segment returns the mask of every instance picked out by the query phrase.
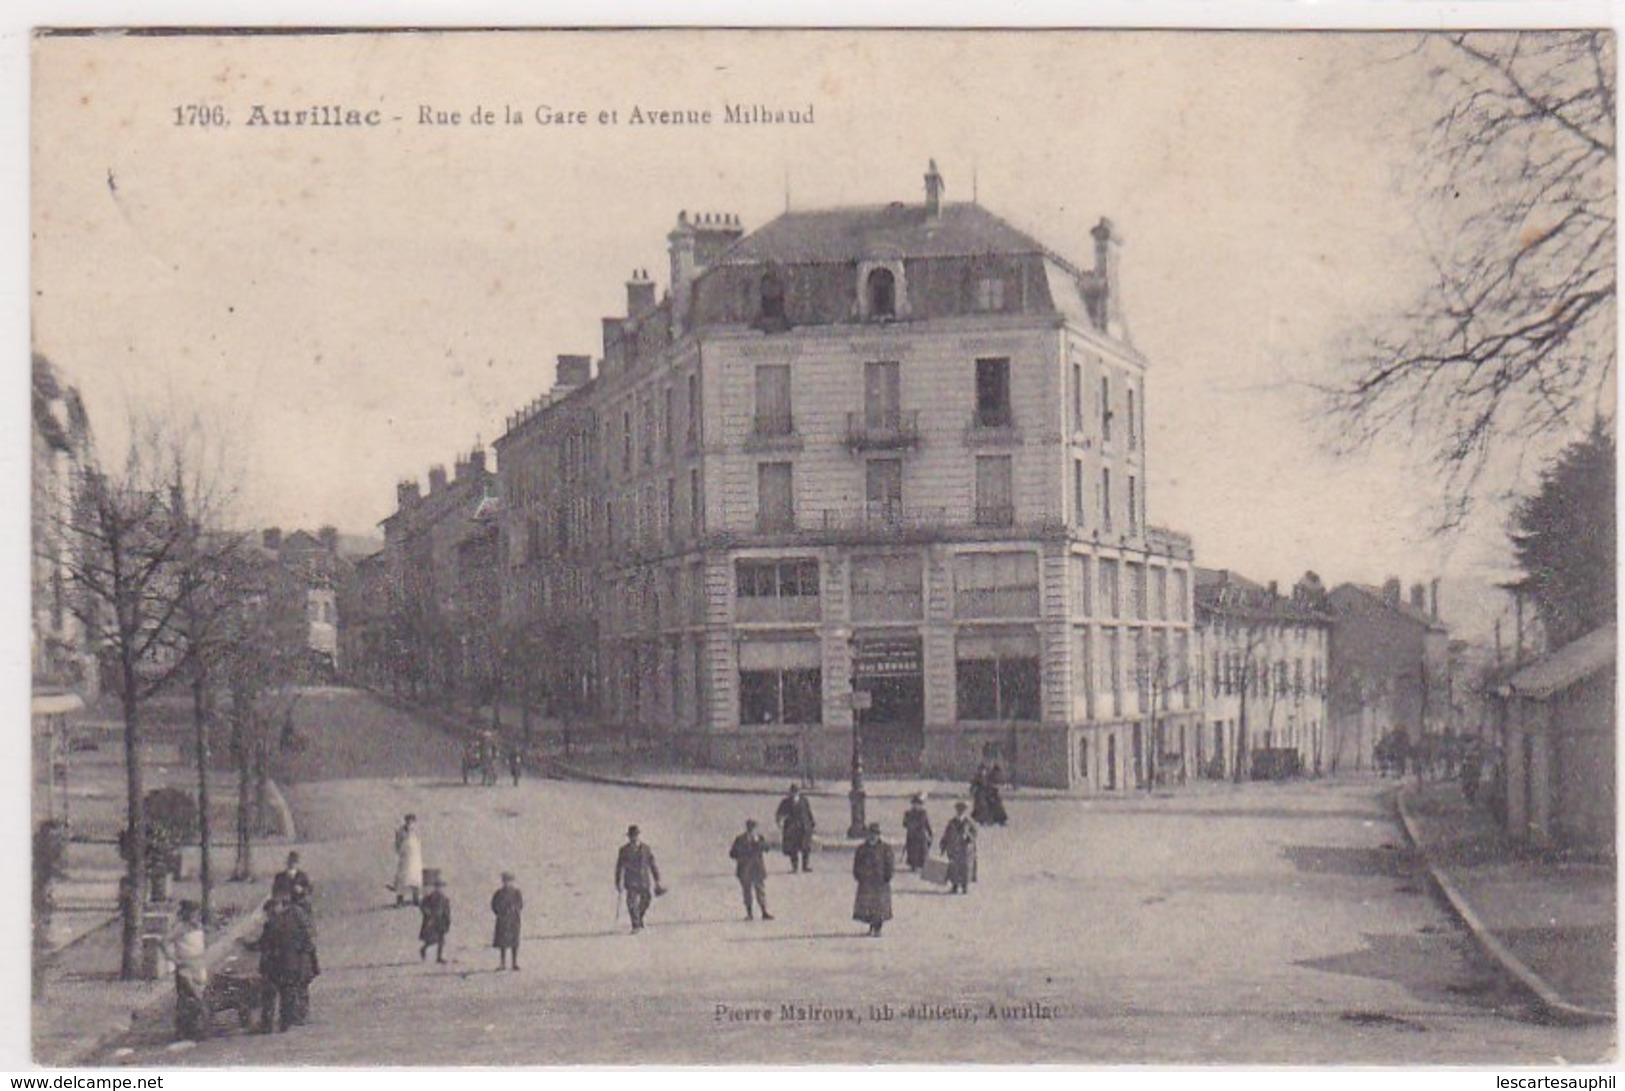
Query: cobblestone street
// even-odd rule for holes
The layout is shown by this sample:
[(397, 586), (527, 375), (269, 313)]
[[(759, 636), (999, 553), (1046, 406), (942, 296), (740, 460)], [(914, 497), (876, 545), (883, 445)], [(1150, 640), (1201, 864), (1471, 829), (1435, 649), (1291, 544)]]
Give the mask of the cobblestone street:
[[(775, 856), (767, 888), (775, 922), (746, 922), (726, 850), (747, 816), (770, 823), (775, 799), (530, 780), (519, 787), (464, 787), (449, 766), (441, 777), (313, 781), (289, 789), (317, 886), (323, 973), (313, 987), (313, 1024), (274, 1036), (232, 1034), (171, 1051), (166, 1021), (155, 1014), (138, 1027), (123, 1064), (367, 1064), (987, 1062), (1369, 1064), (1595, 1061), (1613, 1053), (1613, 1028), (1553, 1028), (1518, 1018), (1524, 1009), (1425, 890), (1378, 781), (1219, 786), (1136, 799), (1013, 801), (1011, 826), (984, 831), (979, 883), (969, 898), (951, 898), (906, 873), (895, 882), (896, 918), (878, 942), (851, 920), (850, 854), (826, 850), (810, 875), (795, 875)], [(455, 911), (446, 967), (418, 961), (416, 912), (393, 909), (391, 831), (407, 810), (421, 816), (427, 866), (444, 869)], [(672, 890), (655, 904), (646, 933), (630, 936), (611, 883), (614, 852), (629, 821), (641, 824)], [(489, 899), (502, 869), (513, 869), (526, 896), (521, 973), (496, 974)], [(835, 800), (818, 800), (822, 828), (840, 832), (846, 820)], [(900, 837), (901, 806), (880, 815), (890, 839)], [(940, 828), (950, 803), (934, 799), (931, 812)]]

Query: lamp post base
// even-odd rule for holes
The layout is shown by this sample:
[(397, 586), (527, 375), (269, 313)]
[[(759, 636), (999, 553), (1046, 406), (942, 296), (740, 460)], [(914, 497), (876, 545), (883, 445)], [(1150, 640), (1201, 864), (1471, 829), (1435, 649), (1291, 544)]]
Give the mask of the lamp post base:
[(866, 808), (866, 793), (862, 787), (854, 787), (849, 793), (851, 822), (847, 836), (851, 839), (861, 839), (865, 837), (867, 831)]

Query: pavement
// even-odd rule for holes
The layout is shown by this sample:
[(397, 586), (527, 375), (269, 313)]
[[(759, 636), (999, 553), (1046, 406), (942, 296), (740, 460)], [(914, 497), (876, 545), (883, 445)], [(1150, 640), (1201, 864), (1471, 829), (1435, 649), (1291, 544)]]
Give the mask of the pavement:
[(1483, 805), (1469, 803), (1453, 782), (1405, 786), (1397, 796), (1402, 821), (1444, 898), (1484, 951), (1536, 998), (1548, 1018), (1564, 1023), (1614, 1022), (1617, 1012), (1617, 877), (1615, 864), (1566, 859), (1559, 855), (1521, 849), (1501, 830)]

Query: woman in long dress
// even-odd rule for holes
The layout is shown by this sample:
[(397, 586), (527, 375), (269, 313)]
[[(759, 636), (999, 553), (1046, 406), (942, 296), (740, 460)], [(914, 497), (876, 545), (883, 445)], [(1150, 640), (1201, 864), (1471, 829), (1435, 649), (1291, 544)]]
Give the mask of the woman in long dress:
[(903, 824), (906, 832), (905, 847), (905, 859), (909, 870), (918, 870), (925, 864), (932, 843), (933, 831), (922, 795), (915, 795), (908, 810), (904, 813)]
[(404, 905), (409, 891), (412, 904), (419, 905), (422, 885), (423, 861), (421, 840), (417, 828), (415, 814), (407, 814), (401, 827), (395, 833), (395, 849), (397, 856), (397, 867), (393, 889), (396, 894), (396, 907)]
[(966, 815), (967, 806), (962, 800), (955, 804), (956, 816), (947, 823), (941, 842), (941, 847), (948, 860), (948, 876), (951, 887), (950, 893), (968, 894), (968, 884), (976, 878), (976, 849), (977, 827), (973, 819)]
[(853, 914), (855, 920), (868, 924), (870, 936), (880, 937), (884, 922), (892, 918), (892, 899), (890, 885), (896, 862), (892, 848), (881, 840), (879, 823), (873, 823), (868, 826), (865, 842), (857, 848), (854, 858), (853, 873), (857, 886)]

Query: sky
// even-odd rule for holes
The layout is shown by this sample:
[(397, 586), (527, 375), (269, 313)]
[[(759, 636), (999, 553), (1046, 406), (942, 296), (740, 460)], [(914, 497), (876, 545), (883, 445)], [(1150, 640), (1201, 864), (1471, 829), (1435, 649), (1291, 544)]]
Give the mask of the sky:
[[(927, 159), (936, 159), (953, 201), (974, 199), (1081, 265), (1093, 263), (1089, 227), (1108, 215), (1122, 235), (1123, 306), (1134, 344), (1151, 362), (1145, 401), (1149, 521), (1193, 534), (1199, 563), (1287, 583), (1312, 568), (1330, 582), (1500, 577), (1508, 564), (1498, 518), (1447, 540), (1429, 535), (1437, 485), (1402, 440), (1339, 462), (1326, 452), (1337, 431), (1316, 398), (1348, 336), (1416, 297), (1426, 279), (1414, 136), (1434, 108), (1393, 35), (1300, 33), (628, 31), (618, 32), (42, 39), (33, 46), (32, 343), (81, 389), (104, 445), (134, 405), (202, 413), (238, 466), (240, 523), (369, 531), (394, 508), (395, 484), (500, 436), (506, 416), (549, 388), (557, 354), (601, 351), (600, 317), (624, 310), (624, 280), (638, 267), (667, 282), (666, 236), (680, 210), (739, 214), (748, 231), (789, 208), (920, 200)], [(812, 125), (634, 127), (630, 108), (721, 110), (727, 102), (813, 110)], [(247, 125), (254, 108), (379, 110), (381, 126), (280, 128)], [(588, 112), (588, 124), (537, 124), (541, 107)], [(229, 126), (188, 124), (189, 106), (221, 107)], [(521, 125), (471, 123), (474, 109), (524, 114)], [(460, 115), (460, 124), (419, 124), (422, 109)]]

